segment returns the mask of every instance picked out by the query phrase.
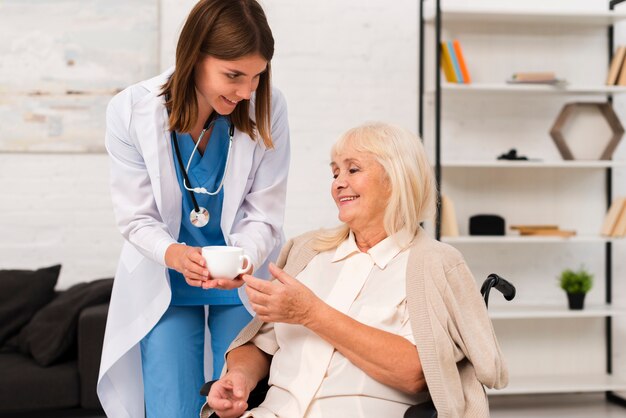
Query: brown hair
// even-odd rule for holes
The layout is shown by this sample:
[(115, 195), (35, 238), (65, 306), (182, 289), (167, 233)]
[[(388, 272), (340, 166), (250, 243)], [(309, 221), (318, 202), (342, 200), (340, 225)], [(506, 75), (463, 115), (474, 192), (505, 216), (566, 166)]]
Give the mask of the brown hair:
[(181, 32), (176, 49), (176, 67), (173, 74), (163, 86), (162, 93), (166, 98), (166, 106), (169, 112), (169, 129), (188, 133), (198, 118), (198, 110), (194, 79), (195, 65), (205, 57), (210, 56), (225, 60), (234, 60), (250, 54), (258, 53), (268, 62), (266, 71), (261, 73), (255, 100), (255, 112), (256, 124), (249, 116), (250, 100), (241, 100), (230, 116), (235, 128), (255, 138), (259, 134), (267, 147), (272, 147), (270, 120), (271, 98), (270, 76), (271, 70), (270, 62), (274, 52), (274, 40), (263, 9), (256, 0), (200, 0), (191, 11)]

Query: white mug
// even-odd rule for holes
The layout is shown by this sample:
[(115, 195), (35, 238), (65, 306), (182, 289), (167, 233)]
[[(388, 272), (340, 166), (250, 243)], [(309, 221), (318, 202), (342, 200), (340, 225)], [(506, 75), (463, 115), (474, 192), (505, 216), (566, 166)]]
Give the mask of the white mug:
[(202, 255), (206, 262), (210, 276), (214, 279), (227, 279), (231, 280), (235, 278), (239, 275), (246, 272), (251, 264), (250, 258), (244, 254), (242, 248), (230, 246), (207, 246), (202, 248)]

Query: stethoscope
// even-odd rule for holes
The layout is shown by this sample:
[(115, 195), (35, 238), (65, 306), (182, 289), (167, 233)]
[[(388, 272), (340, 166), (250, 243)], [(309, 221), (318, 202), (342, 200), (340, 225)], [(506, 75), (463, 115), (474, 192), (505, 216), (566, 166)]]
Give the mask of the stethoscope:
[(224, 172), (219, 185), (215, 191), (211, 192), (207, 191), (204, 187), (191, 188), (188, 173), (189, 168), (194, 155), (204, 136), (207, 131), (214, 123), (215, 112), (214, 111), (205, 123), (192, 152), (186, 166), (183, 163), (177, 140), (177, 136), (174, 130), (171, 131), (171, 138), (173, 142), (176, 155), (183, 177), (183, 183), (184, 187), (188, 192), (193, 204), (193, 208), (189, 215), (191, 224), (199, 228), (203, 227), (209, 223), (210, 215), (207, 209), (199, 205), (195, 197), (194, 193), (200, 193), (212, 196), (217, 195), (223, 187), (224, 180), (228, 171), (234, 134), (234, 124), (230, 120), (229, 135), (229, 143)]

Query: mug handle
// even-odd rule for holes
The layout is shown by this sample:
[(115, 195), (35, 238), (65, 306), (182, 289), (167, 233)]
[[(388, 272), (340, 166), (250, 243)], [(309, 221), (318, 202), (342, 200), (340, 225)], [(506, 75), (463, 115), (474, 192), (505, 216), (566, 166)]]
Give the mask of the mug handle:
[(251, 265), (251, 261), (250, 257), (244, 254), (240, 256), (240, 261), (246, 260), (245, 267), (246, 268), (242, 267), (240, 268), (237, 275), (243, 274), (244, 273), (248, 270)]

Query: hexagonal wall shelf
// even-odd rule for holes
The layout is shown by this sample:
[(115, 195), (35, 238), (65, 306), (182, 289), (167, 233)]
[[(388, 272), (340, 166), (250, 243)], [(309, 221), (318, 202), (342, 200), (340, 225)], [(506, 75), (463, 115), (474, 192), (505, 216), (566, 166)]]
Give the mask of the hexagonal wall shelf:
[(579, 160), (583, 159), (592, 160), (610, 160), (612, 155), (624, 133), (624, 129), (610, 103), (582, 102), (565, 104), (550, 131), (551, 136), (564, 160)]

